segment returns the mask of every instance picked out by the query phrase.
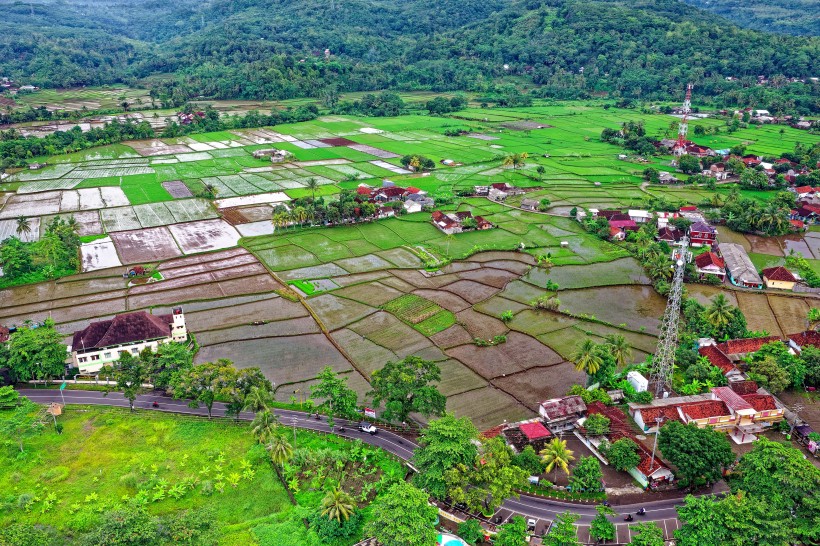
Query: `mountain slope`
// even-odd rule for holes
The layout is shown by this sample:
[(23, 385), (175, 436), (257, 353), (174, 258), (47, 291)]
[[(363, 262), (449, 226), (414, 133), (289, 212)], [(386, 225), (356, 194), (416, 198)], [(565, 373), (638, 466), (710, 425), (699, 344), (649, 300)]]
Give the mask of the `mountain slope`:
[(820, 3), (815, 0), (682, 0), (699, 8), (713, 12), (742, 27), (771, 32), (798, 35), (820, 36)]
[[(493, 82), (509, 74), (538, 85), (537, 94), (559, 97), (576, 97), (603, 92), (631, 98), (679, 98), (686, 82), (694, 80), (701, 95), (749, 94), (753, 78), (761, 74), (803, 78), (820, 74), (820, 39), (770, 34), (741, 29), (676, 0), (307, 0), (220, 0), (140, 3), (123, 0), (76, 0), (28, 4), (0, 0), (0, 73), (44, 87), (156, 80), (160, 93), (179, 101), (198, 94), (218, 98), (285, 98), (313, 95), (330, 86), (343, 90), (410, 89), (493, 91)], [(816, 109), (817, 89), (801, 89), (797, 107)], [(741, 80), (727, 83), (728, 75)], [(333, 55), (325, 60), (325, 48)]]

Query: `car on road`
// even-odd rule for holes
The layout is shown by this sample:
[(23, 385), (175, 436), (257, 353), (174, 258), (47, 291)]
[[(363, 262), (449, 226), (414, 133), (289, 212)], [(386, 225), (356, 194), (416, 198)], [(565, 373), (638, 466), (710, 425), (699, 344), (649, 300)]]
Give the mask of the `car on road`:
[(374, 435), (378, 433), (378, 429), (370, 423), (365, 421), (360, 422), (358, 427), (361, 432), (368, 433)]

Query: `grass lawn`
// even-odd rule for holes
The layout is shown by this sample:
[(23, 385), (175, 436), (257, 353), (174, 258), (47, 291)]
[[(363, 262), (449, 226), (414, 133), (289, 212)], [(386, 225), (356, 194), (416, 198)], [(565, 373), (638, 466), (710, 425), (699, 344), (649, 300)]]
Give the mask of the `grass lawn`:
[[(150, 412), (129, 413), (126, 409), (71, 406), (57, 419), (65, 428), (58, 436), (50, 420), (44, 430), (24, 443), (25, 453), (21, 454), (16, 442), (6, 442), (0, 450), (0, 507), (0, 528), (15, 522), (52, 526), (62, 535), (80, 536), (97, 525), (103, 514), (129, 498), (148, 494), (147, 510), (154, 515), (167, 516), (183, 510), (209, 508), (220, 530), (220, 545), (283, 544), (295, 512), (268, 461), (266, 451), (255, 444), (247, 422), (219, 421)], [(320, 448), (346, 459), (350, 476), (341, 476), (341, 484), (353, 493), (361, 493), (367, 483), (380, 479), (401, 479), (403, 466), (379, 450), (336, 438), (298, 430), (294, 441), (290, 429), (284, 431), (297, 452), (309, 455)], [(315, 511), (330, 481), (340, 478), (321, 456), (313, 466), (302, 468), (294, 461), (292, 473), (299, 505)], [(315, 535), (306, 532), (298, 516), (305, 544), (316, 544)], [(374, 493), (356, 497), (363, 508), (372, 500)], [(10, 412), (0, 412), (0, 420), (8, 419)]]

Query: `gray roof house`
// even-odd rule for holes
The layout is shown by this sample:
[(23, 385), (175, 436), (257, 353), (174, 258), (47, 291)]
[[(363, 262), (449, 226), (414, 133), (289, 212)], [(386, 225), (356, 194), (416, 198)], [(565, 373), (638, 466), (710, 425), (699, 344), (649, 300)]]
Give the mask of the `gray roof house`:
[(719, 252), (725, 263), (726, 272), (730, 282), (736, 286), (761, 289), (763, 286), (763, 281), (750, 259), (745, 250), (741, 245), (733, 243), (720, 243), (718, 246)]

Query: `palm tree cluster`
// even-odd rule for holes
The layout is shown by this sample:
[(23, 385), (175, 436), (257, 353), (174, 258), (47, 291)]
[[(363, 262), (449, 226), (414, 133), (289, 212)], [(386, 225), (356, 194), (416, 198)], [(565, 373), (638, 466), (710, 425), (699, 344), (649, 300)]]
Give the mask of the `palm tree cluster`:
[(587, 338), (578, 344), (575, 350), (570, 357), (578, 371), (582, 371), (590, 375), (596, 374), (601, 368), (605, 361), (605, 355), (611, 355), (617, 367), (623, 367), (630, 363), (632, 356), (632, 348), (627, 341), (624, 336), (617, 334), (611, 334), (606, 336), (604, 343), (600, 344), (596, 344), (592, 339)]
[(503, 167), (511, 167), (515, 170), (520, 167), (524, 166), (529, 155), (525, 152), (521, 153), (514, 153), (509, 155), (504, 158), (503, 163)]

